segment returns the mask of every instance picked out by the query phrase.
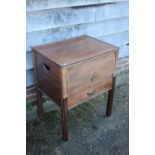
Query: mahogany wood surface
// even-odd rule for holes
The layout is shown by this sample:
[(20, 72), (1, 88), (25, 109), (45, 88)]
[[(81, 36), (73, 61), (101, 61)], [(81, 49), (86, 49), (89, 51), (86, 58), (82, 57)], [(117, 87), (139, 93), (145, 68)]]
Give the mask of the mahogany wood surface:
[(112, 84), (112, 88), (113, 89), (109, 90), (108, 95), (108, 101), (106, 111), (106, 116), (110, 116), (112, 112), (112, 108), (114, 93), (115, 83), (116, 77), (113, 77)]
[(33, 62), (35, 74), (35, 88), (36, 92), (37, 104), (37, 108), (38, 106), (37, 111), (38, 115), (40, 119), (43, 118), (43, 108), (42, 99), (42, 95), (40, 91), (39, 92), (38, 79), (38, 67), (36, 61), (36, 52), (34, 51), (33, 50), (32, 55)]
[(33, 55), (33, 62), (35, 71), (36, 89), (37, 98), (38, 104), (38, 114), (41, 118), (43, 115), (43, 108), (41, 98), (41, 94), (44, 93), (50, 97), (53, 101), (59, 105), (61, 109), (62, 131), (63, 139), (68, 141), (68, 137), (67, 116), (68, 110), (104, 92), (109, 91), (106, 113), (107, 117), (111, 115), (114, 92), (116, 72), (116, 68), (118, 57), (118, 47), (105, 43), (86, 35), (85, 35), (74, 38), (65, 41), (43, 45), (35, 47), (32, 47)]
[(115, 70), (115, 54), (114, 52), (110, 52), (98, 57), (93, 58), (79, 63), (74, 65), (69, 66), (67, 70), (68, 74), (67, 72), (68, 94), (68, 96), (70, 96), (79, 92), (84, 88), (96, 84), (100, 82), (100, 83), (107, 77), (112, 76)]
[(95, 57), (102, 54), (118, 49), (118, 47), (102, 42), (92, 37), (85, 35), (83, 35), (81, 36), (63, 41), (49, 44), (32, 47), (33, 50), (35, 50), (41, 54), (45, 56), (50, 60), (60, 66), (65, 66), (70, 65), (74, 63), (94, 57)]
[(68, 120), (67, 113), (68, 115), (68, 110), (66, 102), (66, 99), (64, 99), (62, 104), (61, 107), (61, 115), (62, 129), (62, 136), (64, 141), (67, 141), (68, 139)]
[(67, 100), (68, 105), (69, 109), (73, 107), (74, 107), (80, 103), (89, 99), (102, 93), (103, 92), (112, 88), (112, 77), (105, 77), (107, 78), (103, 79), (103, 81), (85, 88), (72, 96), (68, 97)]

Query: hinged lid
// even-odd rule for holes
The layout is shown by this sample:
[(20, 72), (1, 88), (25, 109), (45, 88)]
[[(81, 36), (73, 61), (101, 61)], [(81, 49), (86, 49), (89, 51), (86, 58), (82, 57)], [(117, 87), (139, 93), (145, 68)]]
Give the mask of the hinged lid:
[(77, 37), (63, 41), (59, 42), (42, 45), (34, 47), (32, 47), (32, 49), (47, 57), (49, 59), (60, 66), (65, 66), (73, 64), (81, 61), (95, 57), (108, 52), (118, 50), (118, 47), (108, 44), (86, 35), (82, 35), (82, 36)]

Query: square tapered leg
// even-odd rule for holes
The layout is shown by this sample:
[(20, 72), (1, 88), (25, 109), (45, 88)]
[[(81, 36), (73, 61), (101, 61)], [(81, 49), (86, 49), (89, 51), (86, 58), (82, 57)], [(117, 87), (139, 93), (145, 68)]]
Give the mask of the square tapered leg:
[(110, 116), (112, 113), (112, 109), (113, 101), (114, 93), (115, 85), (116, 77), (113, 77), (112, 85), (112, 89), (110, 91), (109, 89), (108, 95), (108, 99), (106, 111), (106, 116)]
[(37, 103), (37, 112), (40, 119), (44, 118), (43, 117), (43, 109), (42, 98), (42, 94), (36, 87), (36, 91)]
[(68, 140), (68, 121), (67, 123), (68, 119), (67, 116), (68, 118), (67, 114), (68, 116), (67, 112), (68, 114), (67, 102), (66, 104), (66, 99), (64, 99), (62, 104), (61, 107), (61, 116), (62, 128), (62, 132), (63, 140), (66, 141)]

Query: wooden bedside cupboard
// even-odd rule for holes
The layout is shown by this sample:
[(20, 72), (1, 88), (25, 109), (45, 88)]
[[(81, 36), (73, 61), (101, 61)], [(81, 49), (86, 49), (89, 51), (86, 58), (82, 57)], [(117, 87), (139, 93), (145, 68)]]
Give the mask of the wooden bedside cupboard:
[(78, 105), (79, 104), (83, 103), (91, 98), (108, 91), (108, 99), (106, 112), (106, 116), (110, 116), (112, 112), (112, 107), (116, 75), (116, 69), (118, 57), (118, 52), (119, 48), (115, 46), (102, 42), (96, 39), (86, 35), (81, 36), (77, 37), (63, 41), (34, 47), (32, 47), (33, 58), (33, 62), (35, 71), (35, 83), (37, 99), (38, 114), (41, 119), (43, 116), (42, 93), (44, 93), (54, 101), (61, 109), (62, 130), (63, 140), (68, 140), (67, 116), (68, 110)]

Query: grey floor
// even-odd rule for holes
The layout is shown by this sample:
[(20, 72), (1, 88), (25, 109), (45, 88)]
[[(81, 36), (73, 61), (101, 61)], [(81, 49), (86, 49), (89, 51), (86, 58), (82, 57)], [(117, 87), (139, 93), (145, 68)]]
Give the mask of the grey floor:
[(106, 103), (107, 99), (107, 95), (106, 93), (95, 98), (76, 107), (69, 111), (69, 141), (63, 143), (61, 135), (60, 111), (53, 111), (45, 114), (44, 119), (40, 121), (36, 121), (27, 123), (27, 130), (26, 141), (27, 145), (26, 147), (27, 155), (128, 155), (129, 153), (128, 147), (129, 143), (129, 127), (128, 120), (129, 118), (128, 103), (129, 97), (128, 99), (129, 90), (128, 81), (124, 84), (116, 87), (113, 107), (113, 112), (111, 117), (105, 117)]

